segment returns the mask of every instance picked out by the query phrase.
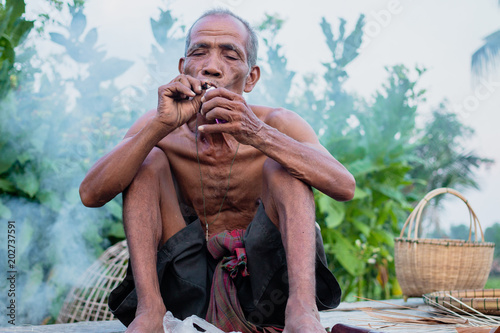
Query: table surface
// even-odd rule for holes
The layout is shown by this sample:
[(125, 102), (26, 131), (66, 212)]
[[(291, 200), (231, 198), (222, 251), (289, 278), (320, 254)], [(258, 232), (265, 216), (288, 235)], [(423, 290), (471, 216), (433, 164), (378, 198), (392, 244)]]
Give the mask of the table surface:
[[(380, 332), (456, 332), (455, 325), (441, 325), (403, 324), (388, 323), (376, 318), (372, 317), (362, 310), (364, 308), (370, 308), (382, 310), (396, 310), (403, 315), (416, 315), (430, 317), (433, 315), (428, 312), (424, 312), (430, 308), (422, 302), (424, 301), (420, 298), (410, 298), (406, 303), (402, 299), (396, 300), (388, 300), (384, 303), (375, 301), (366, 301), (350, 303), (341, 303), (339, 307), (333, 310), (321, 311), (320, 315), (323, 326), (331, 328), (335, 324), (339, 323), (366, 328), (370, 328)], [(42, 332), (46, 333), (57, 332), (82, 333), (92, 332), (107, 333), (121, 333), (125, 331), (125, 326), (116, 320), (111, 321), (91, 322), (81, 322), (69, 324), (39, 325), (27, 325), (7, 327), (0, 327), (0, 332)], [(408, 307), (410, 309), (404, 309), (400, 306)]]

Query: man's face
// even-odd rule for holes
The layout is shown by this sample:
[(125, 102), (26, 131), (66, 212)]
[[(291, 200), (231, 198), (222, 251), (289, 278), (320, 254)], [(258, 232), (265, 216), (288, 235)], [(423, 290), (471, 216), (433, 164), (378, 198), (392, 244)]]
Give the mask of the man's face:
[(186, 54), (186, 58), (181, 58), (179, 65), (179, 69), (181, 73), (185, 74), (214, 83), (218, 87), (223, 87), (238, 94), (251, 91), (256, 82), (249, 76), (255, 69), (249, 69), (247, 62), (246, 44), (249, 36), (243, 24), (231, 16), (225, 15), (212, 15), (204, 18), (196, 23), (191, 32), (191, 42)]

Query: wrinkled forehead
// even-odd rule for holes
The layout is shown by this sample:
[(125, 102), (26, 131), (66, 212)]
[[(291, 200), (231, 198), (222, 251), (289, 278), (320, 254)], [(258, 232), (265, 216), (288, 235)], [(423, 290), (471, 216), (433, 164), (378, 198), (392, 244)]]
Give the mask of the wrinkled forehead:
[(239, 44), (246, 52), (246, 47), (249, 35), (244, 24), (237, 19), (229, 15), (224, 14), (211, 15), (204, 17), (195, 23), (191, 31), (191, 38), (190, 47), (193, 43), (198, 42), (202, 39), (213, 37), (219, 38), (221, 42), (230, 42)]

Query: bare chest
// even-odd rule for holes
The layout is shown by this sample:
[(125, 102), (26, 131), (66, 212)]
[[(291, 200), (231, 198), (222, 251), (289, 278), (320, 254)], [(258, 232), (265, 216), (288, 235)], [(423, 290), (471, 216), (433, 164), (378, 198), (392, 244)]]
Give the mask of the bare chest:
[(262, 168), (266, 157), (256, 149), (250, 146), (239, 145), (235, 142), (220, 145), (200, 139), (197, 148), (196, 141), (188, 136), (177, 140), (170, 140), (162, 143), (162, 148), (167, 154), (173, 174), (177, 184), (179, 199), (186, 205), (193, 208), (197, 216), (204, 222), (208, 221), (211, 233), (225, 230), (244, 229), (253, 218), (256, 212), (262, 189)]

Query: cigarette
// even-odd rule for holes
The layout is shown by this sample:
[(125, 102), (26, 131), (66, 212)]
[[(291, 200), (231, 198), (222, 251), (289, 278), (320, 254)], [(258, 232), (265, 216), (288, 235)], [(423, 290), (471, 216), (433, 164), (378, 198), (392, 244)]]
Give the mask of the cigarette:
[(202, 87), (203, 90), (210, 90), (215, 89), (215, 86), (213, 84), (206, 82), (204, 83), (203, 83), (201, 87)]

